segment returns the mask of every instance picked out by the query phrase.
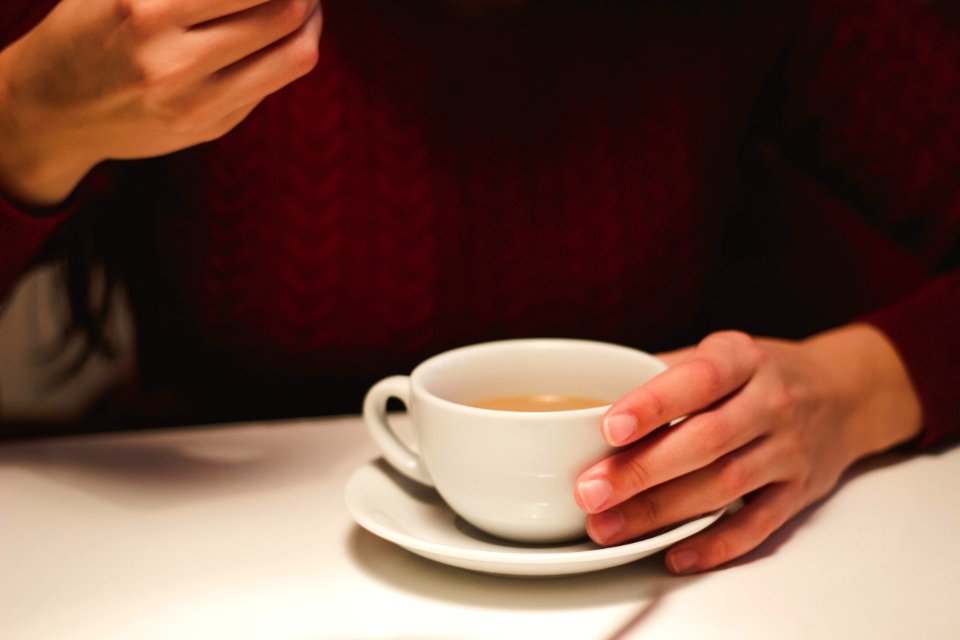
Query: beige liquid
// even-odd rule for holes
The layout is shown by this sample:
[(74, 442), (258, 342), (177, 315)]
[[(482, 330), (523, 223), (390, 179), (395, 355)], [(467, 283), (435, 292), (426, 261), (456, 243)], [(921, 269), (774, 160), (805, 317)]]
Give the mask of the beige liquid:
[(541, 412), (574, 410), (605, 406), (610, 402), (593, 398), (565, 394), (527, 394), (523, 395), (507, 396), (489, 398), (478, 402), (470, 403), (472, 407), (506, 411), (529, 412)]

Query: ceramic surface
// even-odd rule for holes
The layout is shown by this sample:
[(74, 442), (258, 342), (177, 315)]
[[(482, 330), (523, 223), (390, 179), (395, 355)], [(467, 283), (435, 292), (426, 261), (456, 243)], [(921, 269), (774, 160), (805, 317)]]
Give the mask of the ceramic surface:
[(435, 491), (406, 479), (380, 459), (362, 466), (353, 473), (346, 486), (345, 499), (348, 509), (358, 524), (372, 533), (423, 557), (445, 564), (479, 572), (519, 576), (552, 576), (590, 572), (625, 564), (653, 554), (704, 529), (718, 519), (726, 509), (721, 509), (646, 538), (614, 547), (601, 547), (587, 540), (561, 545), (527, 545), (497, 539), (472, 527), (451, 511)]
[[(417, 367), (410, 376), (389, 377), (373, 386), (364, 401), (364, 419), (370, 433), (388, 462), (403, 474), (420, 483), (435, 487), (449, 506), (476, 527), (496, 536), (528, 543), (556, 543), (584, 536), (585, 516), (574, 501), (574, 482), (581, 472), (615, 451), (602, 437), (600, 425), (607, 406), (556, 412), (521, 412), (477, 408), (469, 405), (489, 398), (527, 394), (567, 394), (612, 402), (666, 369), (663, 363), (649, 354), (628, 347), (594, 341), (559, 339), (522, 339), (472, 345), (434, 356)], [(400, 398), (408, 406), (420, 453), (415, 452), (390, 428), (385, 409), (389, 398)]]

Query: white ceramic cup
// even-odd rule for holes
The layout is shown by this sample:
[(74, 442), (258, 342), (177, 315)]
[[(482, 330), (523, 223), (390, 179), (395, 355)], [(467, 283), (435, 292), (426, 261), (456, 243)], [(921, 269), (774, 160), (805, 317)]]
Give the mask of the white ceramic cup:
[[(601, 418), (610, 405), (578, 410), (533, 412), (508, 411), (477, 408), (469, 404), (491, 398), (529, 394), (568, 394), (612, 402), (664, 370), (666, 365), (649, 354), (623, 346), (599, 342), (564, 339), (520, 339), (477, 344), (442, 353), (423, 362), (408, 376), (393, 376), (374, 384), (365, 398), (363, 412), (366, 426), (388, 462), (400, 472), (423, 485), (434, 486), (453, 511), (477, 528), (501, 538), (532, 543), (553, 543), (585, 536), (585, 516), (574, 500), (574, 482), (580, 473), (612, 452), (601, 433)], [(390, 397), (400, 399), (409, 409), (419, 454), (400, 439), (389, 424), (386, 407)]]

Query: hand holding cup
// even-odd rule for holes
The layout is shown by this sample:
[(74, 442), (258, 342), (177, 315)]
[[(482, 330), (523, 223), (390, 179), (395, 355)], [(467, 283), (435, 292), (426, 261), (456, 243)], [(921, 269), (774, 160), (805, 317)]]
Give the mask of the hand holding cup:
[(694, 347), (662, 355), (670, 369), (621, 397), (605, 414), (603, 430), (607, 441), (618, 448), (615, 453), (583, 472), (577, 483), (577, 501), (589, 516), (587, 528), (592, 540), (605, 545), (618, 544), (746, 497), (746, 506), (715, 526), (675, 546), (667, 555), (667, 566), (675, 573), (702, 571), (730, 561), (750, 551), (801, 510), (832, 490), (843, 471), (857, 460), (909, 440), (920, 431), (920, 404), (897, 352), (880, 332), (866, 325), (852, 325), (798, 341), (757, 338), (731, 330), (710, 335)]

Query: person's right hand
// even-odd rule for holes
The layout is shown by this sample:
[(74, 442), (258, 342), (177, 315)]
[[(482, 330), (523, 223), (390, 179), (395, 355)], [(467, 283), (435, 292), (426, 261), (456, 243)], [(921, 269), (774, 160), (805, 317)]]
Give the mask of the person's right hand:
[(62, 0), (35, 29), (0, 53), (0, 191), (34, 206), (52, 205), (66, 198), (90, 169), (103, 160), (155, 157), (220, 137), (236, 126), (268, 95), (309, 72), (316, 64), (322, 20), (318, 0)]

